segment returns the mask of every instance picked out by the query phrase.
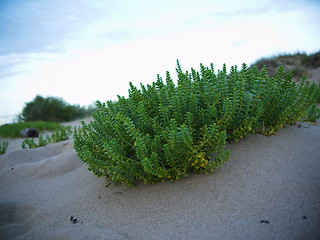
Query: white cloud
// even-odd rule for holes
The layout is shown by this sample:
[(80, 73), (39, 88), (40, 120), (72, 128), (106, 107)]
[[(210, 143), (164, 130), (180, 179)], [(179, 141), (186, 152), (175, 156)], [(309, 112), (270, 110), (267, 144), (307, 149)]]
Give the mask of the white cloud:
[[(129, 80), (138, 86), (140, 82), (151, 83), (156, 79), (156, 73), (165, 76), (165, 71), (169, 69), (174, 77), (175, 60), (180, 59), (185, 70), (192, 67), (197, 68), (201, 62), (205, 64), (214, 63), (217, 70), (225, 63), (229, 66), (240, 65), (244, 62), (251, 63), (258, 58), (278, 52), (291, 52), (297, 50), (310, 52), (319, 48), (319, 21), (314, 21), (318, 18), (316, 4), (292, 4), (296, 1), (282, 1), (279, 6), (272, 1), (246, 1), (246, 5), (241, 1), (170, 1), (118, 1), (109, 6), (99, 1), (83, 1), (81, 6), (71, 13), (68, 23), (79, 24), (68, 32), (66, 38), (56, 43), (63, 51), (52, 53), (19, 53), (0, 56), (0, 101), (7, 103), (1, 106), (0, 114), (15, 114), (22, 109), (24, 102), (32, 100), (37, 95), (63, 97), (68, 103), (85, 105), (97, 100), (115, 99), (117, 94), (126, 96)], [(96, 16), (80, 13), (90, 6), (91, 13), (97, 12)]]

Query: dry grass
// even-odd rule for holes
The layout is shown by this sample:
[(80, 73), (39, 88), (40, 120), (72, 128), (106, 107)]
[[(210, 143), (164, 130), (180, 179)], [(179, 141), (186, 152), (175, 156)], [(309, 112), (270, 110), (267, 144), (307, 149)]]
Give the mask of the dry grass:
[(320, 67), (320, 51), (313, 54), (308, 55), (305, 53), (300, 53), (300, 52), (293, 54), (281, 54), (267, 58), (263, 58), (251, 65), (253, 66), (257, 66), (260, 70), (263, 66), (267, 66), (269, 76), (274, 76), (276, 73), (279, 66), (284, 66), (287, 71), (291, 70), (293, 73), (293, 80), (298, 81), (303, 77), (310, 78), (312, 74), (310, 71), (319, 67)]

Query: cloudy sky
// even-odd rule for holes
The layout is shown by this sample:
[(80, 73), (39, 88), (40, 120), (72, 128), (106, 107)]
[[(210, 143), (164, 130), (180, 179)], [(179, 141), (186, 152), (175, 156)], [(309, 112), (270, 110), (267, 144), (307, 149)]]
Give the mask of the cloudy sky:
[(97, 100), (104, 101), (116, 99), (117, 95), (127, 95), (130, 80), (137, 86), (141, 82), (146, 84), (155, 81), (157, 73), (164, 76), (166, 70), (171, 71), (173, 76), (177, 58), (180, 60), (184, 69), (197, 68), (200, 63), (208, 64), (213, 63), (218, 70), (225, 62), (228, 67), (244, 63), (251, 64), (259, 58), (281, 53), (293, 53), (297, 51), (312, 53), (320, 50), (320, 0), (160, 0), (77, 0), (73, 1), (57, 0), (0, 0), (0, 124), (10, 122), (22, 109), (25, 102), (31, 101), (36, 95), (61, 97), (70, 104), (88, 105)]

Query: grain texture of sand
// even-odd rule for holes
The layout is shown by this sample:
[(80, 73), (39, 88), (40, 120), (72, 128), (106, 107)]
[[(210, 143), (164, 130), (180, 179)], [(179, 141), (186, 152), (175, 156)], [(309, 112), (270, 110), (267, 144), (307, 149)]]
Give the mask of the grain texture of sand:
[[(0, 156), (0, 239), (31, 240), (44, 239), (48, 240), (79, 239), (129, 239), (133, 240), (154, 239), (196, 239), (200, 240), (215, 239), (279, 239), (283, 240), (320, 239), (320, 124), (315, 125), (305, 124), (301, 126), (293, 125), (279, 130), (276, 135), (269, 137), (257, 134), (253, 134), (227, 147), (231, 152), (231, 159), (221, 168), (208, 175), (192, 175), (182, 180), (151, 185), (138, 184), (137, 189), (127, 189), (120, 185), (114, 185), (93, 175), (79, 159), (74, 149), (72, 140), (57, 143), (34, 149), (20, 149), (21, 139), (10, 139), (7, 152)], [(72, 126), (80, 123), (73, 121)]]

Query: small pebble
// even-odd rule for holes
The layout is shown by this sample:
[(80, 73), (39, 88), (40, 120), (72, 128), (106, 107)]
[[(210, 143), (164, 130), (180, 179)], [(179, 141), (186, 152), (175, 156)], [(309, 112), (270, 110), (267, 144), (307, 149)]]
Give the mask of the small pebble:
[(79, 221), (75, 218), (71, 216), (70, 219), (70, 221), (74, 224), (78, 222)]
[(269, 221), (265, 220), (261, 220), (261, 223), (264, 223), (269, 224)]

